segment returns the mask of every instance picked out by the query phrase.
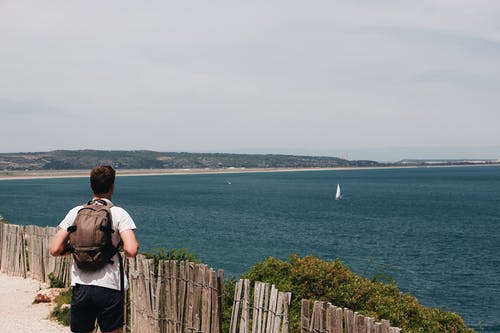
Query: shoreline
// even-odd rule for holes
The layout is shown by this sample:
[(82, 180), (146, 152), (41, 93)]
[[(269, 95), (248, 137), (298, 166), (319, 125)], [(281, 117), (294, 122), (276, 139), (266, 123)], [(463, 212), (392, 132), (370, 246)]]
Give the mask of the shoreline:
[[(400, 166), (384, 166), (362, 167), (337, 167), (315, 168), (239, 168), (209, 169), (117, 169), (116, 177), (139, 176), (158, 176), (181, 175), (225, 174), (257, 173), (292, 172), (331, 171), (375, 170), (394, 169), (436, 168), (451, 167), (473, 167), (500, 166), (500, 164), (477, 164), (472, 165), (468, 164), (460, 165), (422, 165)], [(5, 180), (54, 179), (65, 178), (86, 178), (90, 176), (90, 170), (31, 170), (27, 171), (4, 171), (0, 172), (0, 181)]]

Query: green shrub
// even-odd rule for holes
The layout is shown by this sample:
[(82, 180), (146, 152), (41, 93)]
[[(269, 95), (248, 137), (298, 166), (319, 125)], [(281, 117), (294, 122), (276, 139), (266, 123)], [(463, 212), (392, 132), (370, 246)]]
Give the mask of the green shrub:
[(412, 333), (421, 332), (438, 332), (469, 333), (474, 331), (465, 325), (462, 318), (457, 314), (434, 308), (428, 308), (420, 305), (414, 296), (401, 292), (395, 283), (386, 283), (370, 280), (357, 275), (351, 271), (339, 259), (331, 261), (323, 261), (315, 257), (309, 256), (301, 258), (293, 254), (287, 262), (271, 257), (254, 265), (243, 277), (251, 280), (272, 283), (281, 291), (288, 291), (292, 293), (290, 320), (290, 326), (291, 332), (299, 332), (301, 299), (307, 299), (327, 301), (340, 307), (345, 307), (378, 320), (389, 319), (392, 325), (402, 328), (404, 332)]
[(169, 260), (184, 261), (197, 262), (194, 254), (190, 252), (186, 249), (178, 249), (174, 248), (169, 250), (166, 253), (164, 248), (153, 249), (153, 252), (145, 253), (146, 258), (153, 259), (156, 261), (163, 260)]
[(51, 272), (52, 273), (49, 273), (48, 277), (50, 281), (50, 288), (64, 288), (65, 286), (64, 281), (59, 278), (56, 276)]
[(182, 261), (197, 262), (194, 254), (190, 252), (186, 249), (178, 249), (174, 248), (169, 250), (166, 253), (164, 248), (158, 248), (153, 250), (153, 252), (145, 253), (144, 252), (144, 256), (149, 259), (153, 259), (154, 263), (154, 271), (156, 275), (158, 272), (158, 265), (159, 261), (164, 260), (171, 260)]
[(71, 299), (72, 293), (71, 288), (68, 288), (68, 290), (64, 291), (59, 295), (55, 299), (56, 307), (52, 311), (50, 315), (53, 319), (57, 320), (61, 324), (68, 326), (70, 325), (70, 307), (64, 305), (71, 303)]

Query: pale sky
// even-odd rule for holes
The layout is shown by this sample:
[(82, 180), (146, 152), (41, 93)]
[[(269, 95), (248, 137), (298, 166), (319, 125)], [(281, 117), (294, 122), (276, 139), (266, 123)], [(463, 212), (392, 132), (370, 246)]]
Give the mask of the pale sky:
[(0, 152), (45, 151), (59, 149), (146, 149), (162, 151), (282, 153), (315, 154), (361, 159), (389, 160), (403, 158), (466, 157), (500, 158), (500, 0), (387, 1), (109, 1), (0, 1)]

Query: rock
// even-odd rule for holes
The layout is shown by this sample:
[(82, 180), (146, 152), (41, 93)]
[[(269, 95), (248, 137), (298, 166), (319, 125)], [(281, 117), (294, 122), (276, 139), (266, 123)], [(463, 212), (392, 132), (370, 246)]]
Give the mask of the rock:
[(37, 304), (40, 303), (50, 303), (51, 301), (51, 299), (46, 295), (39, 293), (35, 296), (35, 298), (33, 303)]
[(48, 303), (53, 302), (56, 297), (64, 291), (68, 289), (66, 288), (49, 288), (47, 289), (43, 289), (38, 292), (35, 298), (34, 303)]

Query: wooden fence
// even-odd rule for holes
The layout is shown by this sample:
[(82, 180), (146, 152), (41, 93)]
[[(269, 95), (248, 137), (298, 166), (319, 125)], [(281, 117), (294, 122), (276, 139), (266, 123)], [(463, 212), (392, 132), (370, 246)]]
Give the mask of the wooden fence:
[(246, 279), (241, 279), (236, 283), (235, 290), (230, 328), (230, 333), (249, 333), (251, 323), (251, 333), (289, 333), (289, 309), (291, 298), (291, 293), (287, 292), (282, 292), (275, 288), (275, 286), (267, 283), (255, 282), (253, 290), (253, 303), (251, 299), (250, 280)]
[[(162, 260), (156, 262), (141, 255), (125, 260), (125, 270), (129, 280), (128, 300), (129, 316), (125, 319), (130, 333), (221, 333), (223, 282), (223, 270), (217, 272), (203, 264)], [(49, 256), (49, 244), (57, 229), (52, 227), (22, 226), (0, 223), (0, 272), (13, 276), (30, 277), (42, 282), (48, 282), (48, 275), (52, 273), (67, 284), (70, 285), (71, 256), (55, 257)], [(236, 282), (230, 328), (230, 333), (251, 333), (272, 333), (288, 333), (291, 293), (280, 291), (268, 283), (256, 282), (251, 290), (250, 281), (245, 279)], [(388, 321), (382, 320), (379, 324), (371, 318), (363, 316), (348, 309), (339, 308), (329, 303), (316, 301), (311, 312), (311, 301), (302, 300), (301, 319), (301, 333), (401, 333), (399, 328), (391, 327)]]
[(212, 269), (203, 264), (162, 260), (156, 263), (151, 259), (146, 259), (142, 254), (128, 260), (128, 265), (130, 289), (130, 329), (132, 333), (220, 333), (221, 330), (223, 271), (219, 270), (218, 274)]
[[(126, 323), (132, 333), (220, 333), (223, 279), (223, 271), (216, 272), (205, 265), (188, 262), (161, 261), (155, 265), (153, 259), (147, 259), (141, 254), (135, 258), (128, 259), (125, 266), (129, 281), (130, 316)], [(62, 280), (66, 285), (70, 285), (71, 256), (53, 257), (49, 254), (50, 243), (57, 229), (52, 227), (22, 226), (0, 223), (0, 272), (13, 276), (30, 277), (41, 282), (48, 282), (50, 273)]]
[(14, 276), (26, 277), (27, 270), (25, 234), (24, 232), (25, 228), (21, 226), (0, 223), (1, 250), (0, 271), (9, 275)]
[(56, 257), (50, 256), (49, 251), (50, 243), (58, 228), (51, 227), (25, 226), (25, 232), (26, 243), (28, 262), (29, 260), (29, 275), (36, 280), (43, 282), (49, 282), (48, 276), (51, 273), (65, 283), (66, 286), (70, 286), (71, 256), (62, 256)]
[(22, 226), (0, 223), (0, 237), (1, 241), (0, 252), (0, 271), (9, 275), (24, 277), (31, 277), (41, 282), (48, 282), (48, 275), (52, 273), (69, 286), (70, 280), (71, 257), (52, 257), (49, 253), (49, 244), (57, 228), (32, 226)]
[(386, 320), (377, 323), (373, 318), (363, 316), (349, 309), (336, 307), (330, 303), (318, 301), (313, 302), (313, 310), (311, 314), (311, 302), (308, 300), (302, 300), (301, 311), (301, 333), (400, 333), (402, 329), (390, 326), (390, 322)]

